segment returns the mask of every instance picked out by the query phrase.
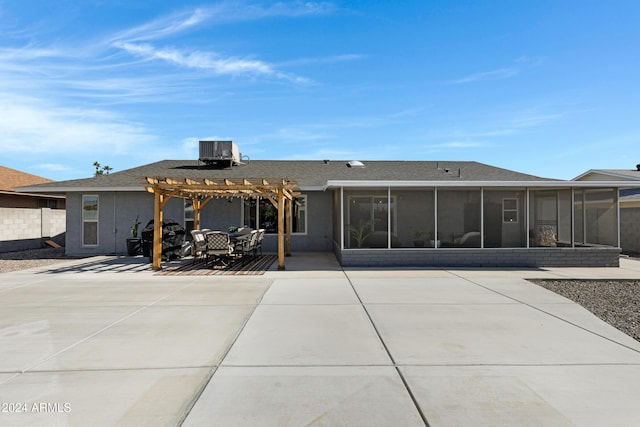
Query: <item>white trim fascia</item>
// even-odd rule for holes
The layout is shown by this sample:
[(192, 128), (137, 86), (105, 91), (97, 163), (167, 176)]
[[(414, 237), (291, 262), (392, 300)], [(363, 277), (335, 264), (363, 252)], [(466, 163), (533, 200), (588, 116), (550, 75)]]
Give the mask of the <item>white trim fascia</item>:
[(320, 185), (317, 186), (299, 186), (299, 191), (325, 191), (327, 187)]
[(625, 188), (632, 188), (638, 186), (637, 182), (631, 181), (558, 181), (554, 180), (542, 181), (395, 181), (383, 180), (379, 181), (373, 180), (329, 180), (324, 188), (349, 187), (371, 188), (376, 187), (444, 187), (457, 188), (464, 187), (516, 187), (539, 188), (610, 188), (614, 187)]
[(80, 192), (127, 192), (138, 191), (147, 192), (144, 186), (115, 187), (91, 187), (79, 186), (77, 187), (48, 187), (44, 188), (38, 187), (20, 187), (16, 188), (16, 192), (28, 192), (49, 193), (57, 193)]

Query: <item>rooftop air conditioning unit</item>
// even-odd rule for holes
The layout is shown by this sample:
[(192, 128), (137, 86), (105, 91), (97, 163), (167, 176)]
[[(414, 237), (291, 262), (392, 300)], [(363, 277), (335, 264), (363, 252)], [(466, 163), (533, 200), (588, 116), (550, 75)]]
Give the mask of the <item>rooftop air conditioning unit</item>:
[(222, 141), (200, 140), (199, 143), (199, 160), (210, 166), (225, 167), (230, 167), (239, 164), (241, 161), (241, 157), (237, 145), (232, 141)]

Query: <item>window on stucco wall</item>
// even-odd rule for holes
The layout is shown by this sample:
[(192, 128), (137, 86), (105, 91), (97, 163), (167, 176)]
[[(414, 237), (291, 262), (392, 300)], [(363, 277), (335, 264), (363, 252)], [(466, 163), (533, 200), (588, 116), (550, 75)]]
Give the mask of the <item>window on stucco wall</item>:
[[(267, 233), (277, 233), (278, 221), (277, 208), (267, 198), (249, 198), (244, 199), (243, 210), (243, 225), (255, 229), (265, 229)], [(291, 226), (292, 233), (296, 233), (303, 234), (307, 232), (307, 195), (301, 195), (293, 199), (291, 216), (292, 228)]]
[(99, 197), (96, 195), (82, 195), (82, 238), (83, 246), (98, 246), (98, 233), (99, 211)]

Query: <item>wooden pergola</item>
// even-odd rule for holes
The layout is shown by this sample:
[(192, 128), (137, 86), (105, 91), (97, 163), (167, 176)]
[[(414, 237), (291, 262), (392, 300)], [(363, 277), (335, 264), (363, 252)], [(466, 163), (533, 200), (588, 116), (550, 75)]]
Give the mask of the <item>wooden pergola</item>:
[(297, 183), (293, 180), (282, 178), (250, 178), (228, 179), (186, 178), (154, 177), (146, 177), (146, 188), (148, 192), (154, 194), (154, 227), (153, 258), (152, 269), (161, 270), (163, 208), (172, 197), (177, 197), (191, 200), (194, 211), (194, 229), (200, 229), (200, 213), (203, 207), (212, 200), (218, 198), (240, 198), (259, 197), (268, 199), (276, 208), (278, 212), (278, 269), (285, 270), (285, 256), (290, 256), (291, 219), (290, 215), (292, 198), (299, 195)]

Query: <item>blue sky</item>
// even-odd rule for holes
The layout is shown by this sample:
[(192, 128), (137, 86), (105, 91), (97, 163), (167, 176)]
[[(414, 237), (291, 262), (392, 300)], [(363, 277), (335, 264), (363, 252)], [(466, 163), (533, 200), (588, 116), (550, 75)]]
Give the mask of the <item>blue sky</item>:
[(0, 164), (57, 180), (91, 177), (95, 160), (117, 171), (163, 159), (197, 159), (197, 140), (210, 138), (233, 139), (249, 159), (473, 160), (544, 177), (570, 179), (591, 168), (633, 169), (640, 161), (640, 1), (620, 1), (388, 1), (266, 2), (240, 1), (200, 2), (104, 0), (0, 0)]

